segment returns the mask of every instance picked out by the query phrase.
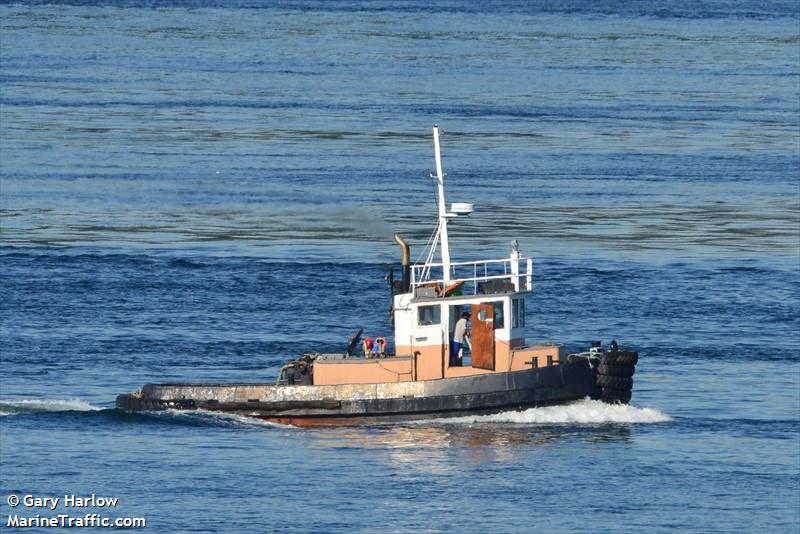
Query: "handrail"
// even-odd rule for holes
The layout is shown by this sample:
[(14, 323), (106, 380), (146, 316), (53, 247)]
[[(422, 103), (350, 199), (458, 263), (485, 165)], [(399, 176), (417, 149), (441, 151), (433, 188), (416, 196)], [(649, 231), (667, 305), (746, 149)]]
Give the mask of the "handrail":
[[(533, 271), (531, 258), (503, 258), (505, 259), (482, 260), (463, 262), (450, 262), (451, 271), (449, 279), (450, 284), (461, 282), (465, 284), (472, 282), (473, 294), (478, 294), (478, 283), (493, 280), (507, 280), (512, 283), (516, 291), (530, 291)], [(434, 284), (444, 287), (444, 276), (437, 278), (431, 278), (432, 269), (443, 269), (443, 263), (412, 264), (411, 271), (410, 289), (413, 291), (420, 286)], [(471, 267), (471, 276), (457, 276), (456, 270), (462, 270), (466, 267)], [(490, 266), (498, 270), (502, 267), (502, 274), (490, 273)], [(482, 267), (482, 275), (478, 270)]]

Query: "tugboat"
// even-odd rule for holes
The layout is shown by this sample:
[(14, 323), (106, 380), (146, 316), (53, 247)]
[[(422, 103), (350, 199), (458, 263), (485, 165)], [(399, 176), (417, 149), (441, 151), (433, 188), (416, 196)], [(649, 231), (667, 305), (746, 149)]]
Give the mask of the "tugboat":
[[(605, 350), (600, 342), (594, 342), (587, 352), (568, 354), (560, 344), (525, 344), (525, 297), (532, 292), (533, 267), (531, 258), (523, 256), (515, 240), (507, 258), (458, 262), (451, 261), (448, 237), (448, 221), (474, 212), (472, 203), (453, 203), (448, 212), (445, 199), (438, 126), (433, 126), (435, 173), (438, 201), (438, 225), (428, 247), (425, 263), (410, 264), (408, 244), (398, 235), (394, 237), (402, 252), (402, 273), (399, 281), (387, 275), (392, 292), (393, 352), (387, 339), (362, 339), (362, 329), (353, 334), (342, 353), (303, 355), (284, 364), (275, 383), (229, 384), (186, 383), (148, 384), (133, 393), (117, 396), (116, 407), (124, 411), (183, 410), (212, 410), (296, 425), (335, 424), (369, 420), (401, 420), (491, 413), (564, 403), (588, 397), (611, 403), (629, 403), (638, 352), (620, 350), (615, 340)], [(471, 322), (471, 333), (464, 334), (466, 321)]]

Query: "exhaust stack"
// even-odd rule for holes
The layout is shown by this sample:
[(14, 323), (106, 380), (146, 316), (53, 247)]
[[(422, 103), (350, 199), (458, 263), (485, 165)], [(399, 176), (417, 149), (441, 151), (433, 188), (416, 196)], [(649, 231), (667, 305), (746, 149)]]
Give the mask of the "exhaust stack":
[(399, 234), (395, 234), (394, 238), (396, 242), (400, 247), (402, 252), (402, 270), (401, 293), (408, 293), (410, 286), (410, 263), (409, 259), (410, 255), (410, 249), (407, 243)]

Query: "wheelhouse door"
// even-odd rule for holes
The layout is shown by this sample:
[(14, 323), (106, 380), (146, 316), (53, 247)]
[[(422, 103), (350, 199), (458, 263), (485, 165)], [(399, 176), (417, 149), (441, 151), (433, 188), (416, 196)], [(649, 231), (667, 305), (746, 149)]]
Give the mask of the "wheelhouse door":
[(494, 327), (494, 306), (490, 303), (488, 304), (474, 304), (471, 311), (472, 317), (472, 334), (471, 338), (472, 348), (472, 367), (490, 370), (495, 370), (495, 350)]

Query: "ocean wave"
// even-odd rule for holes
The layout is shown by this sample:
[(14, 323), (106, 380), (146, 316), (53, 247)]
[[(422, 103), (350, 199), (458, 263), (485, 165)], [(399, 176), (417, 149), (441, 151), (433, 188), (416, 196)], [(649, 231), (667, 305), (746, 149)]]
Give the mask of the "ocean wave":
[(672, 418), (668, 415), (656, 409), (626, 405), (616, 405), (608, 404), (595, 400), (585, 399), (565, 405), (532, 408), (522, 411), (509, 411), (496, 414), (459, 417), (445, 420), (449, 423), (506, 423), (536, 425), (569, 424), (584, 424), (589, 425), (615, 423), (630, 424), (670, 422)]
[(202, 426), (232, 428), (261, 428), (266, 427), (271, 428), (287, 426), (253, 417), (205, 410), (166, 410), (155, 412), (147, 412), (147, 415), (157, 418), (163, 422), (175, 424), (183, 426)]
[(46, 412), (93, 411), (99, 411), (104, 409), (77, 398), (71, 399), (31, 399), (9, 400), (0, 400), (0, 416)]
[(97, 406), (78, 398), (70, 399), (38, 399), (0, 400), (0, 416), (47, 414), (56, 415), (61, 412), (65, 416), (71, 413), (81, 416), (108, 418), (113, 420), (146, 422), (171, 425), (197, 427), (223, 427), (227, 428), (268, 427), (285, 426), (255, 418), (232, 414), (202, 410), (171, 410), (129, 413), (116, 409)]

